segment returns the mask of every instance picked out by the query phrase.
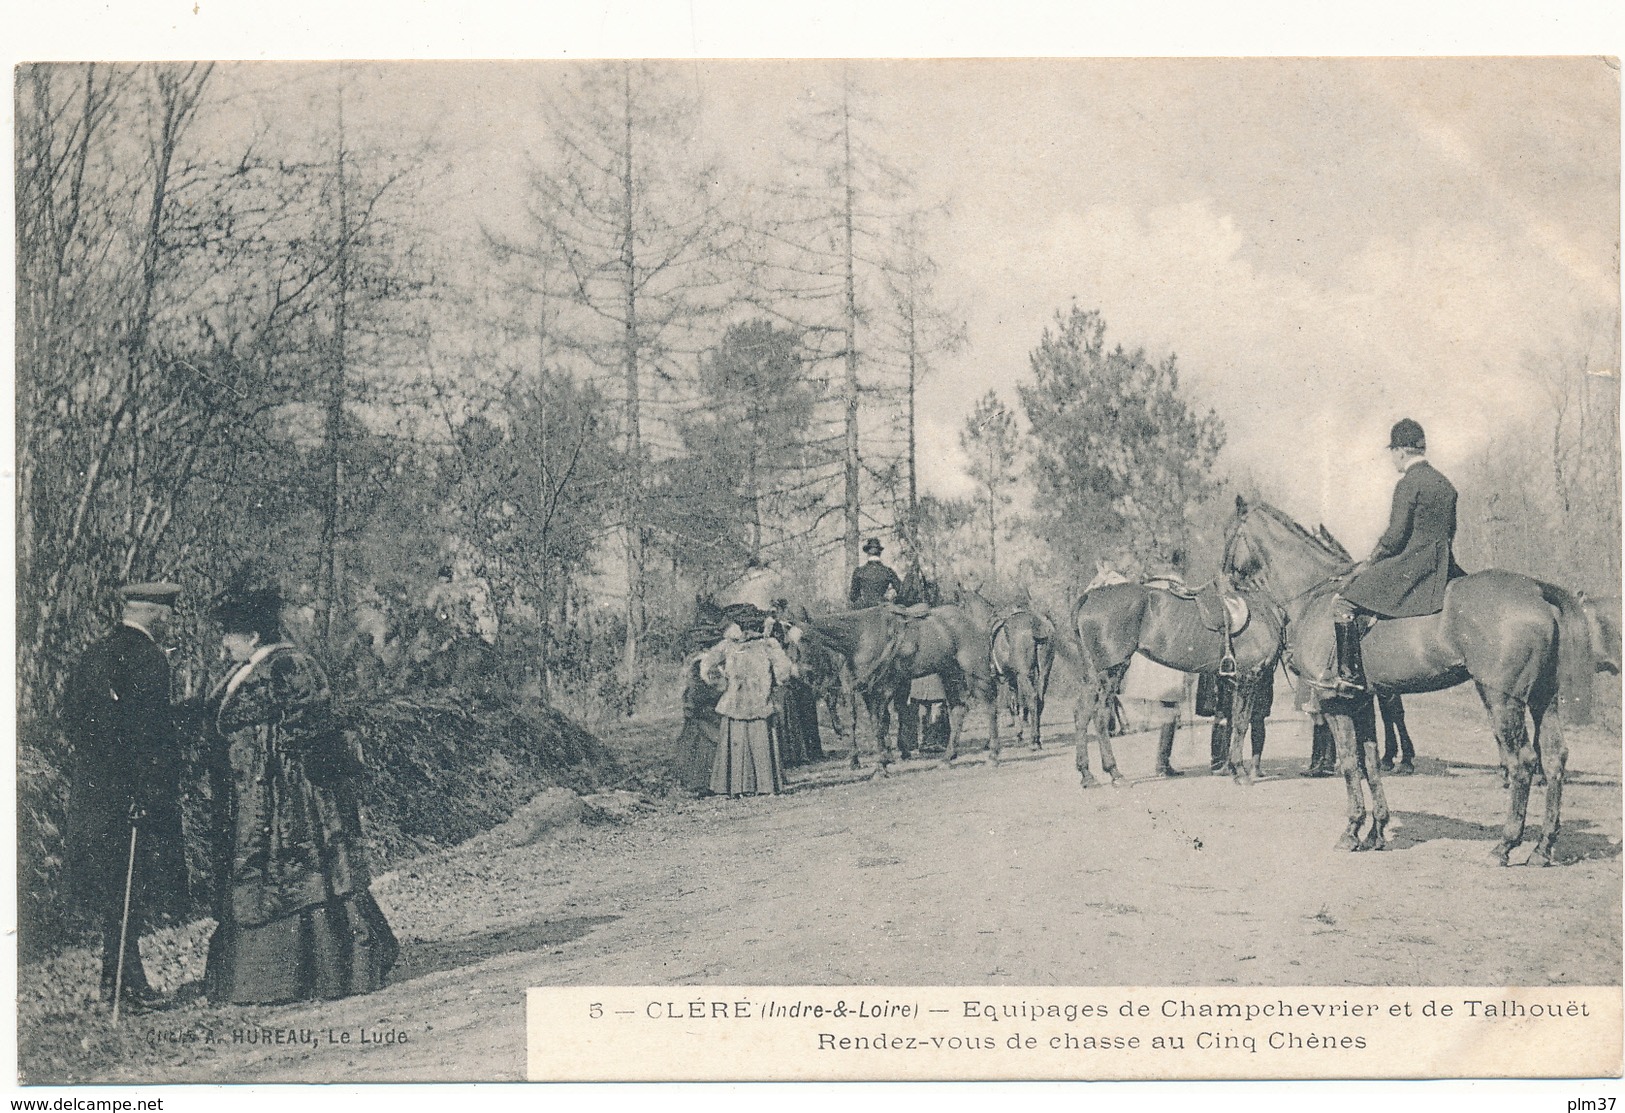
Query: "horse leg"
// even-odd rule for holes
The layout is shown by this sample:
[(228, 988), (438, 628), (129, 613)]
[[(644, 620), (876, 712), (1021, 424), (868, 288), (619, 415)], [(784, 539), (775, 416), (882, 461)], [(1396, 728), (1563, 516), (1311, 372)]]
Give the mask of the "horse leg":
[(1238, 678), (1229, 711), (1229, 722), (1230, 760), (1237, 783), (1252, 784), (1259, 778), (1259, 767), (1256, 761), (1249, 761), (1246, 749), (1250, 739), (1250, 733), (1247, 726), (1251, 721), (1255, 687), (1250, 679)]
[(852, 748), (851, 766), (854, 770), (859, 767), (859, 754), (861, 746), (861, 733), (859, 725), (859, 694), (854, 683), (850, 683), (845, 686), (845, 696), (850, 724)]
[(1076, 762), (1084, 789), (1099, 783), (1089, 770), (1088, 746), (1091, 738), (1098, 744), (1103, 771), (1113, 785), (1121, 784), (1124, 779), (1117, 766), (1110, 739), (1110, 703), (1116, 685), (1112, 677), (1107, 675), (1086, 684), (1075, 705), (1074, 725), (1077, 755)]
[[(988, 747), (990, 764), (997, 765), (1000, 759), (1002, 745), (999, 730), (999, 708), (1000, 682), (995, 676), (988, 694), (989, 724), (989, 738)], [(960, 695), (960, 702), (968, 697), (968, 691)], [(960, 719), (961, 724), (964, 716), (962, 712)]]
[(1381, 769), (1386, 772), (1393, 770), (1395, 760), (1399, 752), (1398, 734), (1394, 718), (1391, 712), (1390, 697), (1379, 697), (1379, 702), (1383, 731), (1383, 746), (1380, 764)]
[[(1389, 701), (1393, 712), (1392, 721), (1398, 745), (1399, 759), (1396, 768), (1399, 772), (1408, 774), (1414, 771), (1415, 747), (1407, 728), (1402, 698), (1398, 695), (1393, 695)], [(1386, 723), (1388, 708), (1384, 708), (1385, 723)]]
[(1035, 678), (1029, 681), (1031, 689), (1031, 709), (1032, 749), (1037, 750), (1042, 750), (1042, 719), (1045, 700), (1045, 695), (1043, 683)]
[(1542, 724), (1556, 700), (1539, 707), (1531, 706), (1531, 716), (1533, 720), (1533, 740), (1538, 762), (1544, 759), (1546, 778), (1545, 804), (1542, 833), (1528, 862), (1544, 866), (1552, 865), (1554, 858), (1553, 848), (1561, 823), (1561, 806), (1566, 770), (1567, 750), (1559, 716), (1552, 716), (1544, 732)]
[(1509, 853), (1521, 842), (1526, 824), (1528, 799), (1536, 765), (1536, 752), (1526, 731), (1525, 703), (1505, 693), (1484, 690), (1486, 704), (1490, 710), (1492, 724), (1508, 779), (1509, 800), (1507, 816), (1501, 838), (1494, 850), (1495, 859), (1502, 866), (1508, 865)]
[(1086, 789), (1099, 783), (1090, 770), (1089, 749), (1089, 717), (1092, 713), (1093, 698), (1086, 694), (1078, 696), (1074, 703), (1074, 737), (1075, 767), (1080, 777), (1080, 786)]
[(1328, 711), (1323, 703), (1322, 709), (1334, 741), (1338, 770), (1344, 778), (1347, 797), (1347, 824), (1344, 832), (1336, 844), (1336, 849), (1353, 851), (1359, 848), (1357, 835), (1366, 817), (1364, 794), (1361, 784), (1361, 766), (1363, 762), (1352, 720), (1347, 714)]
[(1075, 766), (1080, 776), (1081, 787), (1086, 789), (1099, 783), (1091, 772), (1089, 756), (1089, 744), (1094, 718), (1099, 702), (1094, 692), (1095, 685), (1091, 682), (1075, 701), (1074, 713)]
[(1386, 800), (1381, 767), (1378, 752), (1379, 744), (1376, 732), (1374, 699), (1366, 698), (1360, 704), (1353, 718), (1356, 738), (1362, 748), (1362, 771), (1372, 798), (1372, 824), (1360, 845), (1363, 850), (1386, 850), (1385, 831), (1390, 815)]
[(968, 708), (962, 699), (950, 698), (944, 711), (949, 716), (949, 726), (947, 746), (942, 762), (944, 766), (950, 765), (957, 759), (961, 734)]
[(1018, 743), (1025, 742), (1028, 730), (1034, 693), (1030, 673), (1023, 671), (1018, 673), (1014, 679), (1013, 688), (1016, 694), (1016, 726)]
[(908, 761), (916, 750), (923, 748), (926, 740), (922, 726), (921, 707), (909, 702), (907, 689), (900, 689), (891, 694), (891, 707), (897, 723), (897, 748), (900, 760)]
[[(1260, 773), (1266, 734), (1266, 720), (1261, 713), (1261, 708), (1254, 708), (1251, 723), (1252, 753), (1253, 767), (1256, 775)], [(1255, 699), (1255, 704), (1259, 702)]]

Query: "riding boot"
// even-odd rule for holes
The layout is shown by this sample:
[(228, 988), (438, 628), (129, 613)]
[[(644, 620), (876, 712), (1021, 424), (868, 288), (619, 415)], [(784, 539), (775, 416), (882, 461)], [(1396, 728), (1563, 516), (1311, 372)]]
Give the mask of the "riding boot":
[(1312, 748), (1309, 766), (1303, 773), (1305, 777), (1326, 777), (1334, 775), (1336, 768), (1335, 742), (1329, 726), (1323, 720), (1313, 723)]
[(1175, 777), (1183, 775), (1181, 771), (1174, 769), (1171, 765), (1171, 755), (1178, 723), (1169, 723), (1162, 727), (1157, 758), (1156, 775), (1163, 777)]
[(1365, 692), (1367, 685), (1361, 652), (1361, 632), (1359, 619), (1352, 617), (1347, 619), (1339, 618), (1335, 624), (1335, 640), (1337, 660), (1336, 683), (1338, 688), (1349, 693)]
[(1210, 743), (1210, 769), (1213, 775), (1223, 775), (1229, 772), (1229, 757), (1230, 737), (1229, 724), (1223, 715), (1215, 715), (1213, 722)]

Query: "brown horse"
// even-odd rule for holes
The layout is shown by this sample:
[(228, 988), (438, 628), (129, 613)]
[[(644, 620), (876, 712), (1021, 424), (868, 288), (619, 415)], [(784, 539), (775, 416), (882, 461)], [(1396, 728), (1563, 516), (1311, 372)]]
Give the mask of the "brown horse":
[[(837, 739), (845, 740), (848, 733), (846, 723), (850, 723), (855, 742), (857, 696), (844, 659), (824, 642), (816, 637), (807, 637), (802, 641), (797, 666), (800, 677), (811, 689), (816, 700), (824, 705), (833, 732)], [(843, 707), (847, 717), (843, 723)]]
[[(890, 734), (892, 712), (905, 713), (910, 682), (917, 677), (940, 675), (949, 700), (951, 730), (944, 764), (955, 760), (970, 696), (986, 702), (992, 710), (990, 729), (990, 759), (997, 764), (1000, 750), (992, 681), (988, 666), (988, 637), (962, 608), (951, 606), (932, 607), (923, 617), (906, 617), (887, 604), (875, 607), (804, 618), (800, 624), (847, 661), (873, 726), (880, 774), (884, 774), (892, 761)], [(859, 764), (855, 731), (852, 766)]]
[(1027, 725), (1032, 727), (1032, 749), (1042, 749), (1042, 715), (1055, 652), (1053, 623), (1028, 606), (1009, 609), (1001, 615), (999, 608), (973, 588), (955, 585), (954, 602), (989, 631), (990, 650), (989, 669), (995, 684), (1008, 697), (1017, 732), (1018, 742), (1025, 739)]
[[(1379, 621), (1365, 637), (1362, 650), (1367, 678), (1376, 692), (1422, 693), (1474, 681), (1490, 718), (1509, 783), (1509, 812), (1495, 855), (1503, 866), (1524, 835), (1529, 791), (1542, 752), (1548, 781), (1544, 829), (1529, 861), (1550, 864), (1559, 827), (1567, 751), (1560, 724), (1589, 721), (1593, 668), (1589, 630), (1578, 602), (1563, 589), (1507, 571), (1492, 569), (1451, 580), (1439, 615)], [(1238, 498), (1235, 515), (1226, 531), (1224, 570), (1277, 600), (1286, 612), (1286, 660), (1303, 677), (1328, 637), (1332, 597), (1350, 567), (1345, 556), (1272, 507)], [(1334, 735), (1348, 796), (1348, 824), (1338, 846), (1350, 849), (1383, 849), (1388, 816), (1373, 731), (1356, 736), (1352, 716), (1369, 709), (1369, 697), (1335, 697), (1328, 693), (1319, 702)], [(1372, 825), (1362, 840), (1358, 836), (1367, 814), (1362, 782), (1370, 788)]]
[[(1092, 736), (1100, 750), (1103, 769), (1114, 783), (1121, 782), (1110, 740), (1109, 707), (1136, 652), (1175, 670), (1190, 673), (1219, 672), (1226, 654), (1225, 636), (1205, 623), (1198, 602), (1164, 588), (1133, 583), (1107, 584), (1086, 593), (1074, 608), (1072, 624), (1077, 644), (1082, 686), (1075, 709), (1076, 765), (1084, 788), (1098, 783), (1090, 771), (1089, 746)], [(1251, 723), (1253, 702), (1262, 679), (1268, 676), (1279, 657), (1282, 631), (1277, 608), (1261, 597), (1240, 593), (1248, 606), (1247, 624), (1231, 636), (1236, 682), (1230, 708), (1231, 723)], [(1257, 777), (1258, 757), (1249, 769), (1243, 750), (1248, 731), (1232, 730), (1229, 766), (1237, 779)]]

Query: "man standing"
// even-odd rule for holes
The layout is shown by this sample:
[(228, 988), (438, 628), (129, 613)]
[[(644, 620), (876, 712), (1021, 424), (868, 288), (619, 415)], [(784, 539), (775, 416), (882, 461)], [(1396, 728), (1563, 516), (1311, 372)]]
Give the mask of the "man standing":
[(1419, 617), (1442, 611), (1447, 580), (1459, 572), (1453, 559), (1453, 541), (1456, 531), (1457, 489), (1427, 462), (1425, 432), (1416, 421), (1401, 418), (1391, 429), (1389, 453), (1401, 477), (1395, 488), (1388, 527), (1365, 564), (1357, 568), (1354, 578), (1339, 595), (1343, 605), (1334, 610), (1337, 660), (1336, 687), (1345, 691), (1365, 691), (1366, 685), (1360, 651), (1361, 630), (1357, 615), (1363, 613), (1392, 618)]
[(871, 537), (864, 543), (863, 552), (871, 558), (853, 572), (849, 593), (849, 603), (856, 608), (876, 607), (902, 592), (902, 584), (894, 571), (879, 558), (884, 549), (878, 538)]
[[(119, 970), (119, 939), (124, 938), (122, 993), (125, 1004), (150, 1007), (160, 996), (149, 986), (137, 942), (140, 929), (159, 910), (187, 894), (187, 880), (179, 805), (179, 751), (170, 701), (170, 672), (165, 645), (179, 588), (169, 583), (137, 583), (124, 587), (122, 624), (83, 653), (64, 690), (62, 723), (73, 753), (73, 775), (67, 834), (67, 868), (70, 890), (102, 932), (101, 998), (111, 1003)], [(129, 886), (128, 918), (125, 903), (127, 878)]]

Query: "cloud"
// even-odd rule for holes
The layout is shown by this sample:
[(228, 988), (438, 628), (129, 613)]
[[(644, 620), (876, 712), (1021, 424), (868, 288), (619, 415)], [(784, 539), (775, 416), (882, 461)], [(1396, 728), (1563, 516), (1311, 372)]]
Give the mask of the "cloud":
[[(1063, 213), (1012, 249), (997, 281), (972, 315), (971, 329), (980, 357), (945, 394), (964, 399), (990, 387), (1012, 394), (1010, 368), (1021, 367), (1055, 309), (1071, 301), (1103, 311), (1110, 343), (1145, 347), (1154, 358), (1176, 351), (1194, 399), (1216, 410), (1229, 428), (1228, 462), (1278, 486), (1272, 497), (1305, 521), (1324, 520), (1355, 549), (1370, 543), (1385, 523), (1392, 474), (1383, 448), (1391, 421), (1411, 415), (1429, 428), (1435, 456), (1447, 471), (1505, 431), (1544, 416), (1540, 390), (1521, 369), (1523, 355), (1575, 336), (1586, 311), (1602, 307), (1596, 283), (1575, 283), (1573, 261), (1560, 250), (1533, 246), (1523, 226), (1493, 227), (1483, 221), (1429, 222), (1404, 238), (1375, 231), (1346, 251), (1339, 266), (1296, 270), (1261, 267), (1248, 245), (1268, 229), (1243, 229), (1238, 219), (1207, 198), (1148, 209), (1109, 204)], [(1026, 332), (1008, 328), (1009, 320), (1035, 319), (1040, 305), (1043, 318)], [(1543, 233), (1546, 244), (1563, 244), (1560, 227)], [(982, 338), (1008, 346), (989, 359)], [(1305, 245), (1305, 252), (1323, 253), (1331, 245)]]

